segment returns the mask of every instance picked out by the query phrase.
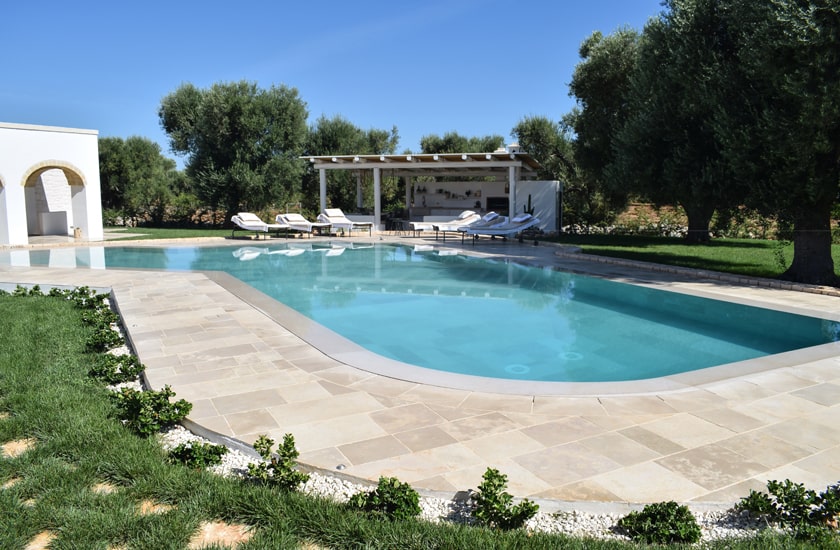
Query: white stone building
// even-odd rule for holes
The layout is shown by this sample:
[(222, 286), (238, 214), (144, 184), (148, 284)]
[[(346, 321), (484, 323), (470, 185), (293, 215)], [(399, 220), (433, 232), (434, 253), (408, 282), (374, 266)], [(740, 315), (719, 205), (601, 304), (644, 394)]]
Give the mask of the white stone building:
[(30, 235), (64, 235), (87, 241), (103, 241), (103, 232), (97, 131), (67, 128), (7, 123), (0, 122), (0, 245), (27, 245)]

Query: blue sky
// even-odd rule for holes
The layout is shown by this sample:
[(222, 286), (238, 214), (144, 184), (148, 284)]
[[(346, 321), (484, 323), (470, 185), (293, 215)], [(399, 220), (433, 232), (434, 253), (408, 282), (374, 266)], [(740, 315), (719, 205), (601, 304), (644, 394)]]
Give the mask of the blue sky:
[(173, 158), (157, 115), (161, 99), (186, 81), (204, 89), (215, 83), (249, 80), (264, 88), (279, 84), (297, 88), (309, 111), (310, 125), (321, 116), (341, 115), (362, 129), (397, 127), (400, 138), (398, 149), (418, 152), (421, 136), (455, 131), (466, 136), (501, 135), (510, 143), (510, 131), (524, 116), (546, 116), (556, 120), (575, 106), (567, 91), (582, 40), (598, 29), (606, 34), (624, 26), (641, 30), (647, 20), (662, 11), (661, 0), (527, 0), (508, 2), (489, 0), (432, 0), (424, 2), (291, 2), (145, 1), (141, 2), (59, 1), (28, 2), (13, 0), (2, 9), (4, 47), (0, 53), (0, 122), (63, 126), (98, 130), (101, 137), (143, 136), (160, 143), (164, 154)]

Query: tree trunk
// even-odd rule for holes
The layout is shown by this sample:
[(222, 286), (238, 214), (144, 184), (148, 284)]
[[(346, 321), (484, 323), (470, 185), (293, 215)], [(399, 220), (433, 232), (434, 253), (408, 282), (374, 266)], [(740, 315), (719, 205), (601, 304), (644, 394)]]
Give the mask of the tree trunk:
[(794, 223), (794, 256), (790, 267), (779, 277), (784, 280), (820, 285), (840, 286), (840, 280), (835, 273), (833, 260), (831, 255), (830, 204), (817, 206), (813, 211), (804, 214), (796, 219)]
[(688, 219), (688, 231), (686, 235), (686, 240), (690, 243), (706, 243), (710, 241), (710, 228), (711, 219), (715, 209), (711, 207), (694, 205), (690, 206), (682, 205), (685, 211)]

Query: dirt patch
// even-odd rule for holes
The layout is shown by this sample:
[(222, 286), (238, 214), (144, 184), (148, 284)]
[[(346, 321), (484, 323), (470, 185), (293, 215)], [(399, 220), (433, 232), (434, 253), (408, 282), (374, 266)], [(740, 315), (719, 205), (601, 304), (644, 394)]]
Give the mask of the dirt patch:
[(56, 536), (54, 533), (47, 531), (43, 531), (34, 537), (25, 548), (25, 550), (43, 550), (47, 549), (52, 541), (55, 540)]
[(36, 440), (32, 438), (25, 438), (7, 442), (0, 447), (0, 455), (1, 455), (11, 458), (15, 458), (21, 455), (30, 449), (36, 444)]
[(7, 412), (0, 412), (0, 420), (4, 420), (9, 418), (10, 416), (11, 415)]
[(162, 514), (174, 509), (174, 506), (166, 504), (157, 503), (151, 500), (144, 500), (139, 504), (138, 511), (138, 515), (145, 516), (155, 514)]
[(199, 529), (191, 538), (187, 548), (197, 550), (213, 544), (224, 545), (235, 548), (241, 543), (248, 541), (253, 536), (249, 526), (238, 524), (230, 524), (219, 521), (212, 522), (204, 522), (200, 525)]
[(13, 487), (17, 484), (22, 481), (22, 478), (17, 477), (13, 477), (6, 481), (0, 488), (5, 489), (9, 489)]

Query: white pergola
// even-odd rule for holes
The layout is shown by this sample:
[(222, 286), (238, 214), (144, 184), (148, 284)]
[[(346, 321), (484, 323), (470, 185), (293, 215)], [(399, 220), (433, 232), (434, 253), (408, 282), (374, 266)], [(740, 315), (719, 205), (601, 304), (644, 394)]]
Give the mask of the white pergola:
[(497, 181), (507, 180), (509, 187), (509, 212), (516, 212), (516, 185), (518, 181), (536, 179), (540, 164), (528, 154), (520, 151), (517, 145), (489, 153), (413, 154), (316, 156), (300, 157), (308, 160), (314, 169), (319, 170), (320, 186), (320, 208), (322, 212), (327, 206), (327, 172), (331, 170), (346, 170), (357, 171), (357, 197), (361, 202), (361, 172), (369, 170), (373, 172), (374, 198), (374, 218), (376, 225), (381, 221), (381, 184), (383, 173), (395, 177), (402, 177), (406, 179), (405, 204), (409, 208), (411, 198), (412, 178), (423, 176), (443, 177), (447, 176), (466, 177), (495, 177)]

